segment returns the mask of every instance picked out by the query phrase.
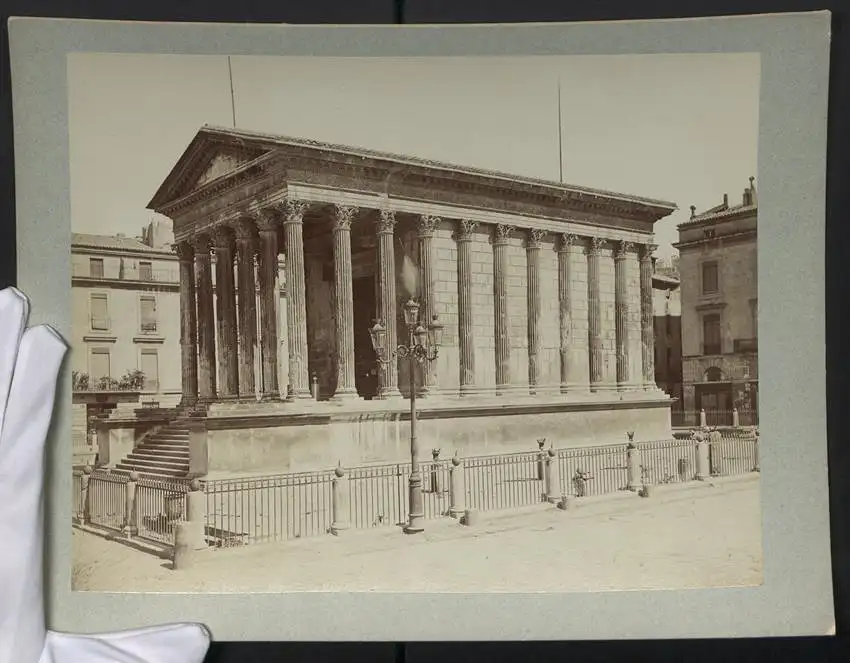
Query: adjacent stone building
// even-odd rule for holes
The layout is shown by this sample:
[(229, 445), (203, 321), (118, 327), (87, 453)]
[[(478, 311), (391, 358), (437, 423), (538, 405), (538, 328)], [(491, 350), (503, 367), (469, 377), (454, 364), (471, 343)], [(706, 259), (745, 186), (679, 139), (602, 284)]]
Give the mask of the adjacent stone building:
[(750, 184), (744, 191), (740, 203), (731, 205), (726, 194), (721, 204), (700, 214), (692, 206), (690, 219), (678, 226), (679, 240), (676, 246), (680, 256), (683, 354), (684, 408), (690, 411), (706, 410), (711, 419), (713, 411), (720, 423), (726, 421), (731, 410), (736, 407), (741, 413), (742, 423), (757, 418), (758, 372), (758, 334), (757, 227), (758, 205), (754, 178), (750, 178)]
[[(436, 315), (446, 328), (438, 359), (415, 379), (422, 402), (421, 446), (478, 453), (534, 448), (534, 438), (549, 435), (560, 445), (623, 440), (627, 429), (646, 439), (670, 436), (670, 400), (655, 384), (652, 268), (653, 224), (676, 209), (672, 203), (343, 146), (237, 130), (202, 127), (148, 205), (173, 220), (180, 275), (182, 409), (204, 433), (193, 438), (193, 474), (255, 470), (259, 468), (299, 469), (336, 464), (402, 460), (409, 456), (404, 398), (409, 393), (406, 361), (392, 362), (378, 370), (368, 331), (376, 319), (386, 327), (390, 347), (405, 339), (401, 304), (411, 296), (421, 300), (425, 321)], [(257, 288), (259, 297), (241, 301), (236, 291)], [(280, 252), (286, 257), (280, 280), (276, 267)], [(285, 311), (275, 316), (280, 291)], [(285, 370), (275, 370), (282, 354)]]

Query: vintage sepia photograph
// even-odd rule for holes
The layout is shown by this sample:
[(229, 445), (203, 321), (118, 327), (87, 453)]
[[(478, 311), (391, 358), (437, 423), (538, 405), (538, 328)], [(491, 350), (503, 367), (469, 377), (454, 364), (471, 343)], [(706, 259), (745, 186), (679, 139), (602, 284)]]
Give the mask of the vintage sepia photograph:
[(582, 592), (760, 586), (763, 582), (758, 345), (758, 163), (760, 63), (759, 53), (389, 58), (72, 53), (67, 56), (71, 245), (72, 495), (72, 588), (89, 592)]

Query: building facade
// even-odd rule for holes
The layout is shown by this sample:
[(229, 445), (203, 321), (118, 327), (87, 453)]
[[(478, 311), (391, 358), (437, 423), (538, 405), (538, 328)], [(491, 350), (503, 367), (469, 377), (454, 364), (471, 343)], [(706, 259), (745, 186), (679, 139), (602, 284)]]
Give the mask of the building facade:
[(690, 219), (678, 227), (679, 268), (681, 275), (684, 400), (685, 409), (691, 411), (706, 410), (710, 418), (712, 412), (727, 413), (734, 408), (754, 419), (758, 416), (758, 282), (757, 227), (758, 205), (753, 177), (738, 204), (730, 205), (726, 194), (721, 204), (700, 214), (692, 206)]
[(673, 399), (672, 407), (675, 412), (683, 408), (682, 330), (680, 279), (675, 275), (656, 270), (653, 275), (653, 283), (655, 346), (655, 377), (657, 386), (664, 391)]
[[(528, 445), (500, 417), (475, 421), (478, 439), (455, 419), (512, 411), (559, 429), (574, 419), (576, 441), (622, 438), (629, 427), (644, 422), (648, 437), (669, 433), (669, 399), (655, 386), (652, 270), (653, 224), (676, 209), (673, 203), (535, 180), (349, 147), (206, 126), (200, 130), (148, 206), (173, 220), (180, 275), (182, 405), (209, 420), (206, 464), (217, 469), (244, 469), (246, 446), (267, 462), (280, 457), (291, 469), (295, 449), (315, 436), (309, 454), (356, 455), (358, 462), (404, 457), (406, 442), (397, 425), (409, 387), (408, 365), (400, 360), (378, 367), (368, 331), (376, 319), (386, 328), (389, 348), (405, 338), (401, 304), (411, 296), (421, 302), (425, 321), (437, 316), (445, 329), (438, 359), (414, 378), (423, 402), (423, 418), (448, 421), (422, 425), (422, 436), (442, 438), (444, 451), (466, 439), (466, 449)], [(284, 252), (285, 312), (275, 315), (278, 258)], [(235, 289), (258, 288), (259, 298), (240, 302)], [(288, 430), (308, 410), (316, 426)], [(312, 398), (312, 383), (330, 410)], [(361, 413), (369, 402), (368, 427)], [(274, 370), (282, 354), (286, 369)]]
[(73, 334), (71, 356), (72, 368), (78, 377), (78, 386), (94, 391), (116, 390), (122, 379), (137, 371), (144, 373), (144, 379), (135, 390), (178, 402), (181, 391), (181, 377), (179, 363), (179, 293), (178, 262), (168, 239), (159, 241), (153, 231), (140, 238), (95, 235), (74, 233), (72, 237), (72, 288)]

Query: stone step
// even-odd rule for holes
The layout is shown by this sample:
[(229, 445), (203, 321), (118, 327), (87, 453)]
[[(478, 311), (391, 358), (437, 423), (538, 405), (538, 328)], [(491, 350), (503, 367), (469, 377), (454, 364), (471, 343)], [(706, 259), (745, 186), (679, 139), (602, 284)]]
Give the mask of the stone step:
[(167, 434), (159, 433), (155, 433), (145, 437), (145, 439), (168, 440), (189, 441), (189, 435)]
[(185, 468), (188, 472), (188, 460), (151, 458), (141, 458), (129, 456), (121, 462), (128, 465), (131, 464), (135, 466), (144, 467), (153, 467), (166, 469), (180, 469)]
[(185, 469), (177, 469), (158, 467), (138, 466), (134, 463), (120, 462), (116, 468), (118, 470), (122, 470), (126, 472), (135, 471), (141, 476), (153, 476), (165, 479), (183, 478), (188, 474), (188, 467)]
[(127, 456), (128, 459), (155, 460), (160, 459), (173, 462), (188, 462), (189, 458), (188, 449), (184, 452), (175, 450), (154, 450), (141, 448), (137, 448)]
[(166, 440), (144, 440), (139, 446), (139, 448), (161, 449), (189, 450), (189, 444), (187, 441)]

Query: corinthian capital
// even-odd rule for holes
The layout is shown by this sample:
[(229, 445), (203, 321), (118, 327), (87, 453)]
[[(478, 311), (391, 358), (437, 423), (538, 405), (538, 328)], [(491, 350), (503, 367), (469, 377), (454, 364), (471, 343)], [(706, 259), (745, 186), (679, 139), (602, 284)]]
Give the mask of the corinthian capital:
[(658, 249), (658, 245), (649, 243), (640, 245), (639, 250), (639, 256), (641, 261), (649, 262), (651, 259), (653, 253)]
[(255, 240), (256, 236), (256, 227), (253, 221), (249, 217), (244, 217), (233, 223), (232, 227), (234, 231), (237, 240), (244, 242), (251, 242)]
[(536, 249), (541, 247), (542, 241), (548, 233), (544, 230), (536, 229), (529, 229), (527, 236), (527, 248), (532, 249)]
[(569, 252), (570, 248), (575, 244), (577, 240), (577, 236), (575, 234), (567, 233), (562, 233), (560, 236), (560, 242), (558, 248), (559, 252)]
[(302, 223), (304, 214), (308, 207), (309, 206), (307, 202), (297, 198), (291, 197), (287, 197), (283, 205), (285, 209), (285, 224), (292, 223)]
[(392, 234), (397, 223), (395, 211), (387, 209), (381, 209), (378, 218), (378, 232)]
[(356, 207), (337, 204), (335, 207), (335, 219), (334, 228), (337, 230), (349, 230), (352, 222), (358, 210)]
[(634, 246), (633, 242), (627, 241), (621, 241), (616, 244), (615, 253), (615, 260), (624, 260), (627, 256), (627, 254), (633, 250)]
[(223, 224), (213, 227), (211, 234), (214, 246), (216, 250), (226, 250), (232, 248), (234, 234), (231, 228)]
[(441, 221), (439, 217), (428, 215), (424, 215), (419, 218), (418, 231), (419, 237), (432, 237), (437, 227)]
[(607, 242), (604, 238), (596, 236), (589, 238), (588, 247), (588, 251), (590, 254), (594, 254), (598, 255), (606, 246)]
[(203, 233), (197, 235), (192, 239), (195, 255), (196, 257), (209, 256), (211, 248), (211, 239), (209, 235)]
[(494, 244), (506, 244), (508, 241), (515, 227), (505, 224), (499, 224), (495, 226), (494, 237)]
[(194, 260), (194, 249), (192, 245), (188, 240), (173, 244), (172, 248), (177, 255), (179, 260), (185, 262)]
[(478, 225), (476, 221), (462, 219), (459, 221), (457, 230), (455, 234), (457, 241), (471, 241), (474, 232)]

